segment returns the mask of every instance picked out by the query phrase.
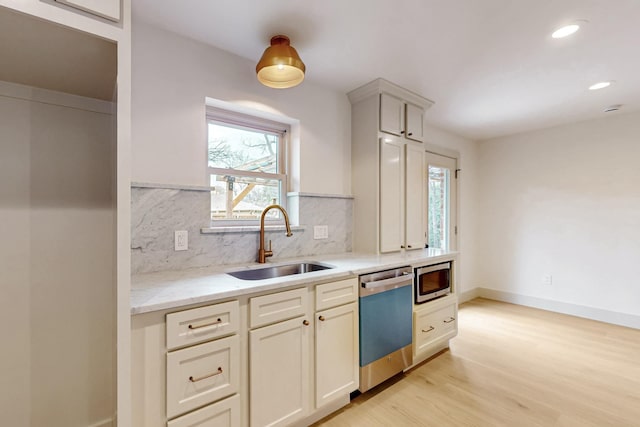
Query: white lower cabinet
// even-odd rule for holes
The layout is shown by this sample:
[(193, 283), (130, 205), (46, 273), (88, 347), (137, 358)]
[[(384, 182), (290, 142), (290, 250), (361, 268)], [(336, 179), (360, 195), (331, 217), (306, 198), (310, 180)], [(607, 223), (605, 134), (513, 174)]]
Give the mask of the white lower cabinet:
[(315, 374), (316, 408), (322, 407), (341, 395), (348, 394), (359, 387), (359, 364), (358, 310), (357, 301), (352, 303), (316, 313), (316, 332), (315, 353), (316, 369)]
[(310, 285), (284, 291), (243, 296), (238, 299), (182, 310), (166, 310), (132, 316), (132, 425), (139, 427), (248, 427), (308, 425), (349, 403), (349, 393), (359, 389), (358, 279), (354, 278)]
[(457, 299), (453, 294), (430, 302), (425, 303), (414, 310), (414, 334), (413, 341), (414, 359), (418, 358), (423, 359), (428, 357), (447, 347), (449, 340), (457, 335)]
[(228, 398), (187, 414), (168, 422), (166, 427), (235, 427), (240, 426), (241, 421), (240, 410), (240, 398), (238, 394)]
[(306, 290), (309, 300), (313, 295), (315, 311), (300, 295), (299, 290), (287, 291), (250, 299), (250, 313), (254, 313), (254, 308), (267, 304), (272, 307), (281, 307), (281, 313), (294, 313), (290, 307), (304, 307), (303, 315), (249, 331), (249, 355), (250, 427), (283, 426), (297, 422), (313, 422), (323, 408), (329, 408), (341, 398), (348, 402), (348, 395), (359, 387), (359, 357), (357, 287), (357, 277), (344, 280), (321, 284)]
[(308, 383), (309, 373), (309, 343), (311, 332), (309, 320), (304, 316), (249, 331), (250, 391), (250, 426), (284, 426), (304, 417), (309, 411)]

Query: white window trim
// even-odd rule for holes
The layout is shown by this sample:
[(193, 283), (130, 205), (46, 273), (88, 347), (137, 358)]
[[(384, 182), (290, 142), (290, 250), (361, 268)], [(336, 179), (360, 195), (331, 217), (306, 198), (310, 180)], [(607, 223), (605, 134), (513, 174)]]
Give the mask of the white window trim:
[[(279, 136), (278, 158), (278, 173), (243, 171), (232, 169), (208, 167), (208, 131), (205, 147), (207, 151), (206, 182), (210, 184), (210, 175), (252, 176), (260, 178), (280, 180), (280, 205), (287, 211), (288, 176), (287, 172), (289, 141), (291, 132), (290, 125), (251, 115), (219, 108), (207, 105), (205, 123), (213, 122), (227, 126), (252, 129), (269, 132)], [(210, 218), (210, 228), (219, 228), (245, 226), (260, 226), (260, 219), (252, 220), (222, 219), (214, 220)], [(276, 219), (265, 218), (265, 223), (270, 226), (284, 224), (284, 219)]]

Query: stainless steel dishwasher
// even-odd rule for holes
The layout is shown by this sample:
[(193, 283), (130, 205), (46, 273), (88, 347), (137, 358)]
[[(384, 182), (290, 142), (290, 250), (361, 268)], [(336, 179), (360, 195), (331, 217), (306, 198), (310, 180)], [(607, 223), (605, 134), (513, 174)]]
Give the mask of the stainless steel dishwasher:
[(412, 361), (412, 284), (414, 275), (410, 266), (360, 276), (359, 304), (360, 318), (359, 328), (360, 336), (360, 391), (364, 392), (377, 385), (411, 365)]

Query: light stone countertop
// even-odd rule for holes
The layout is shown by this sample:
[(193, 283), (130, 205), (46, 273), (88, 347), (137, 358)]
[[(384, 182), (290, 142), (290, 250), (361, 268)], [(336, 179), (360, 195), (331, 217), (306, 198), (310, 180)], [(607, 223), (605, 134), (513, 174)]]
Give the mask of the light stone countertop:
[[(133, 315), (223, 299), (295, 286), (342, 279), (359, 275), (408, 265), (417, 266), (457, 259), (457, 252), (429, 248), (401, 253), (379, 255), (351, 253), (269, 260), (266, 264), (236, 265), (221, 265), (212, 267), (165, 271), (135, 275), (131, 278), (131, 314)], [(226, 272), (302, 261), (313, 261), (334, 266), (335, 268), (313, 272), (260, 280), (244, 280), (229, 276)]]

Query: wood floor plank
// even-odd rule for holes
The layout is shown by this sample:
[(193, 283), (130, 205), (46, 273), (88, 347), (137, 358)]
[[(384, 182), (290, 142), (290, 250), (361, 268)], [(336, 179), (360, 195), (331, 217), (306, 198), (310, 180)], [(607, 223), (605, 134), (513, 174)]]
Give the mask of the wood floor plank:
[(348, 406), (314, 425), (318, 427), (366, 426), (483, 427), (549, 427), (640, 427), (640, 330), (633, 329), (521, 306), (478, 298), (459, 306), (459, 335), (450, 342), (450, 350), (352, 400)]

